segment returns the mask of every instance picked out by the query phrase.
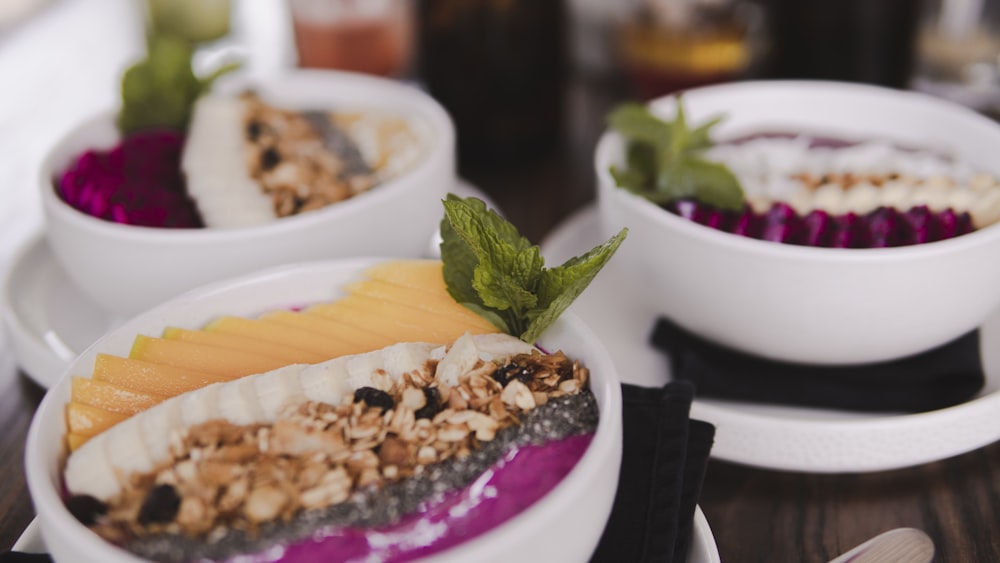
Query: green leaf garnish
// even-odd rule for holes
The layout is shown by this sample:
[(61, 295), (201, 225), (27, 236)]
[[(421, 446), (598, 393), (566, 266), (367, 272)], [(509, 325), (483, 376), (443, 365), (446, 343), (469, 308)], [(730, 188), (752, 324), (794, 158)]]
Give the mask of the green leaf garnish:
[(229, 64), (221, 67), (204, 78), (196, 77), (191, 66), (193, 48), (189, 43), (169, 35), (150, 36), (146, 58), (127, 69), (123, 76), (121, 86), (122, 105), (117, 120), (119, 130), (124, 135), (143, 129), (162, 127), (182, 131), (187, 129), (193, 106), (198, 97), (208, 91), (215, 79), (225, 73), (235, 69), (239, 65)]
[(673, 121), (665, 121), (652, 114), (647, 107), (634, 103), (626, 103), (613, 110), (607, 117), (608, 125), (626, 139), (626, 158), (625, 169), (613, 165), (610, 171), (617, 185), (658, 204), (663, 204), (685, 198), (692, 198), (724, 210), (741, 210), (744, 204), (744, 194), (736, 177), (725, 165), (704, 159), (701, 153), (712, 145), (710, 130), (723, 119), (717, 117), (692, 129), (688, 125), (682, 100), (678, 98), (676, 115)]
[(488, 320), (500, 330), (533, 344), (586, 288), (615, 252), (627, 234), (626, 228), (603, 244), (554, 268), (546, 268), (539, 248), (520, 235), (514, 226), (486, 207), (485, 203), (475, 198), (462, 198), (449, 193), (444, 202), (445, 216), (441, 223), (443, 275), (449, 292), (455, 300)]

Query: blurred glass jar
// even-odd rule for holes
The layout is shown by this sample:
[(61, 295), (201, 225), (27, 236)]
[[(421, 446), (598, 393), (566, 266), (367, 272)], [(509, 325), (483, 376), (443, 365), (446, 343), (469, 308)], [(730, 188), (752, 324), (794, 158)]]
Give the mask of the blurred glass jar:
[(230, 0), (146, 0), (146, 16), (147, 32), (158, 35), (169, 35), (183, 39), (192, 43), (203, 43), (220, 39), (230, 33), (231, 10)]
[(1000, 115), (1000, 0), (925, 0), (917, 38), (916, 67), (912, 83), (913, 88), (958, 102), (985, 113)]
[(762, 12), (755, 4), (738, 0), (644, 0), (618, 27), (618, 50), (622, 68), (628, 77), (637, 96), (648, 99), (692, 87), (747, 78), (761, 60), (764, 49)]
[(299, 67), (338, 69), (386, 76), (399, 77), (409, 71), (413, 56), (413, 14), (411, 0), (290, 0), (290, 9)]
[(429, 91), (450, 113), (456, 125), (460, 159), (463, 164), (504, 166), (529, 161), (550, 151), (555, 145), (561, 132), (566, 69), (565, 6), (563, 0), (420, 0), (418, 4), (419, 76)]

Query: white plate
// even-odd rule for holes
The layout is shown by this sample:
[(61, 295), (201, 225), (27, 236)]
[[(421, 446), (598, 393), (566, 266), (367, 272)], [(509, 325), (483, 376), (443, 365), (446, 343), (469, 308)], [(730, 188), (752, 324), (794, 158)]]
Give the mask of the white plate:
[[(722, 563), (712, 531), (700, 507), (696, 507), (690, 551), (687, 558), (687, 563)], [(29, 553), (46, 553), (46, 549), (36, 520), (32, 520), (13, 546), (11, 550)]]
[[(44, 388), (51, 387), (72, 359), (106, 332), (125, 319), (118, 319), (82, 294), (59, 265), (41, 234), (30, 239), (11, 262), (0, 300), (1, 311), (11, 350), (19, 367), (31, 378)], [(492, 209), (497, 207), (481, 190), (460, 179), (452, 193), (465, 197), (474, 196), (484, 200)], [(435, 255), (438, 238), (436, 234), (429, 239), (428, 255)]]
[[(977, 398), (963, 404), (931, 412), (915, 414), (863, 414), (830, 410), (787, 407), (696, 398), (692, 406), (691, 416), (715, 424), (717, 433), (711, 456), (728, 461), (766, 468), (820, 473), (877, 471), (911, 466), (964, 453), (1000, 440), (1000, 313), (981, 327), (981, 346), (987, 383)], [(599, 335), (614, 359), (623, 381), (644, 385), (659, 386), (671, 379), (667, 357), (647, 344), (656, 318), (639, 300), (618, 290), (620, 277), (613, 260), (571, 308)], [(601, 242), (596, 207), (589, 206), (575, 213), (549, 235), (541, 246), (548, 265), (557, 264)]]

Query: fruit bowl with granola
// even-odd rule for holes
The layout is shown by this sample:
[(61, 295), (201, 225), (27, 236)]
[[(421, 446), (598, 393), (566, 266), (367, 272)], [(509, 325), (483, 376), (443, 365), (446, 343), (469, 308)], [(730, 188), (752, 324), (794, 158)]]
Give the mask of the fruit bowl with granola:
[[(554, 268), (530, 259), (513, 278), (508, 263), (539, 252), (482, 204), (448, 197), (448, 224), (442, 223), (442, 261), (363, 258), (290, 265), (204, 286), (137, 316), (89, 347), (46, 396), (29, 431), (26, 472), (45, 541), (56, 561), (214, 560), (285, 561), (409, 560), (431, 556), (447, 561), (586, 560), (600, 537), (615, 494), (621, 454), (621, 386), (609, 355), (587, 327), (564, 310), (606, 263), (624, 238), (623, 232), (587, 254)], [(505, 302), (501, 285), (530, 301)]]
[(600, 216), (605, 232), (628, 225), (631, 241), (621, 254), (620, 267), (631, 276), (650, 308), (705, 338), (753, 355), (803, 364), (850, 365), (894, 359), (928, 350), (976, 329), (1000, 304), (1000, 171), (993, 152), (1000, 143), (1000, 127), (994, 121), (949, 102), (919, 94), (863, 85), (800, 81), (758, 81), (699, 88), (643, 106), (626, 105), (609, 115), (609, 128), (595, 150)]
[(203, 283), (288, 262), (368, 255), (421, 256), (435, 228), (439, 202), (456, 184), (453, 124), (439, 104), (412, 86), (385, 79), (336, 71), (296, 70), (265, 77), (237, 73), (196, 79), (190, 71), (190, 61), (167, 45), (158, 44), (122, 78), (122, 104), (73, 127), (49, 152), (40, 170), (39, 187), (45, 217), (47, 242), (71, 279), (85, 294), (107, 310), (126, 317)]

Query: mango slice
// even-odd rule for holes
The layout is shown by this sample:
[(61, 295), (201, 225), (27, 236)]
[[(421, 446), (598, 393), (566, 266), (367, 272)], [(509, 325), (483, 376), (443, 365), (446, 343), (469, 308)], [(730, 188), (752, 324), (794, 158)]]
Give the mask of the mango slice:
[(78, 403), (125, 415), (131, 415), (149, 408), (166, 399), (164, 396), (145, 393), (125, 388), (106, 382), (84, 377), (74, 376), (71, 381), (71, 400)]
[(309, 350), (290, 346), (280, 343), (275, 339), (267, 339), (216, 331), (192, 330), (175, 327), (169, 327), (163, 331), (163, 338), (203, 344), (239, 351), (265, 355), (291, 363), (317, 363), (330, 359), (324, 354), (316, 353)]
[(266, 371), (287, 365), (286, 361), (259, 354), (250, 353), (196, 343), (137, 335), (133, 343), (129, 358), (212, 374), (229, 379)]

